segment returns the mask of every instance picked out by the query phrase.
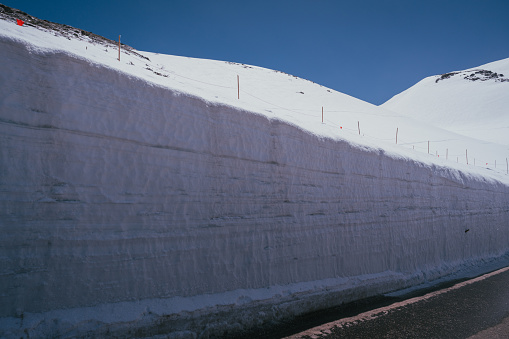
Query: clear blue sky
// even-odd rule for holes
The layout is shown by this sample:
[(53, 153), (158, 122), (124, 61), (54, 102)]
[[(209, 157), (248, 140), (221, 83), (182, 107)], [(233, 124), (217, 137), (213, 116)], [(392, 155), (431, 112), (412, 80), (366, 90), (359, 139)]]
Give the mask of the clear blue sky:
[(98, 0), (0, 0), (4, 4), (21, 10), (39, 18), (72, 26), (114, 39), (122, 34), (122, 42), (140, 50), (176, 55), (239, 62), (278, 70), (310, 80), (374, 104), (380, 104), (427, 76), (468, 68), (509, 57), (509, 0), (352, 0), (348, 1), (336, 0), (130, 0), (119, 1)]

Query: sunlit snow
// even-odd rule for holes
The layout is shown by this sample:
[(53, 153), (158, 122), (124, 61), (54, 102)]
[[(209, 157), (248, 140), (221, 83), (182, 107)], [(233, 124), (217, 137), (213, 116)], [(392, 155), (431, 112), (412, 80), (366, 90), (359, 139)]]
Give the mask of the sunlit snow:
[[(494, 131), (505, 126), (508, 82), (461, 83), (453, 77), (436, 83), (434, 76), (408, 90), (379, 107), (291, 75), (255, 66), (166, 55), (123, 49), (119, 60), (117, 45), (97, 43), (85, 35), (66, 36), (0, 19), (0, 230), (0, 331), (7, 336), (81, 336), (86, 334), (128, 336), (137, 329), (146, 328), (146, 336), (172, 332), (175, 337), (220, 336), (226, 331), (240, 331), (361, 298), (422, 284), (507, 259), (509, 248), (509, 178), (507, 165), (509, 134)], [(506, 60), (478, 67), (509, 75)], [(479, 94), (483, 113), (467, 102)], [(465, 133), (478, 123), (482, 127), (477, 133)]]

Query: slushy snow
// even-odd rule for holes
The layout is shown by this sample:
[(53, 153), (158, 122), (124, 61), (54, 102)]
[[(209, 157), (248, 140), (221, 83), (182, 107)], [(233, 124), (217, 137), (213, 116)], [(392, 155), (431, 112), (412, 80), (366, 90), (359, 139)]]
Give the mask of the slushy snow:
[[(509, 134), (502, 134), (490, 139), (435, 123), (416, 118), (421, 102), (376, 106), (288, 74), (259, 67), (228, 62), (188, 58), (137, 51), (124, 47), (119, 62), (115, 42), (96, 41), (85, 34), (60, 33), (27, 24), (21, 27), (5, 15), (0, 21), (0, 228), (0, 334), (7, 337), (138, 336), (203, 337), (239, 333), (354, 300), (432, 282), (483, 267), (506, 264), (509, 256), (509, 177), (506, 166)], [(481, 97), (507, 90), (508, 82), (483, 83), (475, 92)], [(461, 99), (464, 88), (450, 78), (435, 83)], [(487, 112), (503, 119), (500, 101), (490, 99), (483, 104)], [(460, 117), (468, 107), (451, 104), (439, 115)], [(487, 116), (471, 112), (470, 126)]]

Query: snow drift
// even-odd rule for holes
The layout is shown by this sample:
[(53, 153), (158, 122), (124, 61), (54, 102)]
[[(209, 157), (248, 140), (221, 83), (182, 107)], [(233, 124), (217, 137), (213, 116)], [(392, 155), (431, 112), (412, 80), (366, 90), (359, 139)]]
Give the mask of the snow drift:
[[(123, 55), (126, 59), (117, 67), (110, 51), (92, 54), (105, 48), (86, 41), (71, 40), (68, 51), (51, 44), (68, 40), (28, 26), (17, 32), (8, 20), (1, 20), (0, 43), (0, 220), (0, 332), (5, 336), (153, 336), (164, 333), (174, 337), (201, 337), (234, 334), (349, 301), (420, 284), (506, 256), (509, 250), (509, 191), (503, 170), (476, 169), (399, 149), (382, 142), (350, 137), (336, 137), (338, 123), (316, 124), (285, 108), (286, 102), (266, 105), (247, 100), (235, 105), (207, 90), (191, 89), (183, 77), (172, 77), (186, 89), (163, 84), (169, 79), (154, 74), (159, 55)], [(391, 120), (389, 112), (297, 78), (281, 89), (298, 94), (292, 86), (329, 95), (345, 108), (344, 121), (361, 110), (370, 118)], [(222, 68), (289, 81), (290, 76), (249, 66), (221, 64)], [(171, 57), (174, 62), (190, 63), (201, 69), (213, 70), (217, 62)], [(82, 50), (90, 43), (90, 57), (75, 54), (73, 45)], [(170, 74), (174, 71), (160, 66), (159, 74)], [(185, 75), (184, 66), (176, 70)]]

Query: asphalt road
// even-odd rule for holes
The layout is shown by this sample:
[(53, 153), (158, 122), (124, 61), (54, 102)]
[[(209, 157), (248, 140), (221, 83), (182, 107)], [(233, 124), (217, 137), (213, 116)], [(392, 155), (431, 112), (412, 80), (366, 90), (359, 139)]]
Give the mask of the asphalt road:
[(371, 339), (384, 338), (452, 338), (491, 339), (500, 338), (509, 339), (509, 266), (488, 274), (439, 290), (417, 297), (412, 298), (362, 313), (358, 315), (334, 321), (288, 337), (289, 338), (367, 338)]

